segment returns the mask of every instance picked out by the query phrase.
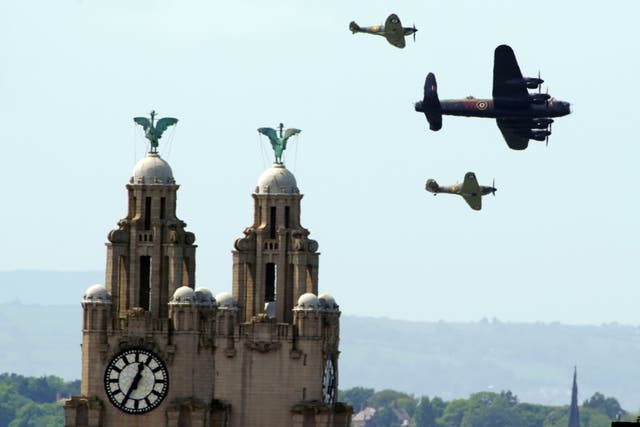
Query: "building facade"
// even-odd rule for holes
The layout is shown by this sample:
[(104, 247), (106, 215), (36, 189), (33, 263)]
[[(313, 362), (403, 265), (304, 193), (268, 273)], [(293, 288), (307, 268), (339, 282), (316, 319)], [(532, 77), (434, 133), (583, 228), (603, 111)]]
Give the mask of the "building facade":
[(178, 427), (249, 426), (349, 426), (352, 408), (337, 402), (340, 308), (330, 294), (318, 294), (318, 244), (300, 224), (300, 195), (294, 176), (279, 162), (262, 174), (254, 193), (254, 221), (234, 244), (232, 293), (222, 292), (214, 297), (210, 290), (197, 287), (195, 281), (196, 253), (195, 236), (176, 215), (177, 186), (169, 164), (154, 149), (135, 166), (128, 188), (128, 213), (108, 235), (105, 285), (92, 285), (83, 296), (82, 366), (81, 395), (73, 397), (65, 403), (66, 427), (126, 427), (157, 426)]

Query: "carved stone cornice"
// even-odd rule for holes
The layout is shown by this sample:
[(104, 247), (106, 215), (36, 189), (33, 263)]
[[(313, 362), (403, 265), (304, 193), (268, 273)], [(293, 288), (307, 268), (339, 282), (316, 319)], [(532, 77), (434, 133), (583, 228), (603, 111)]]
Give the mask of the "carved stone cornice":
[(266, 353), (271, 351), (275, 351), (279, 350), (282, 346), (281, 342), (275, 341), (277, 342), (265, 341), (249, 341), (244, 344), (248, 349), (253, 351), (257, 351), (261, 353)]

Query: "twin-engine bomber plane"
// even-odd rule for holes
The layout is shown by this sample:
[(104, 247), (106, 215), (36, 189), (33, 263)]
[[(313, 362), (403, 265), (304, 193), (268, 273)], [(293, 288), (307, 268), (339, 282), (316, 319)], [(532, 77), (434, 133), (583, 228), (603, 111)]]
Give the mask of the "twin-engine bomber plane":
[(501, 45), (495, 48), (492, 99), (477, 99), (470, 97), (463, 99), (444, 100), (440, 101), (438, 97), (436, 80), (433, 72), (427, 75), (424, 88), (424, 99), (415, 104), (415, 110), (425, 114), (431, 130), (438, 131), (442, 126), (442, 115), (495, 118), (498, 126), (510, 149), (523, 150), (527, 148), (529, 140), (548, 141), (554, 117), (560, 117), (570, 114), (570, 103), (553, 99), (548, 93), (529, 93), (528, 89), (539, 88), (543, 82), (541, 78), (523, 77), (512, 49), (509, 45)]
[(402, 27), (400, 20), (396, 14), (392, 14), (388, 16), (384, 25), (377, 25), (365, 27), (360, 27), (354, 20), (350, 23), (349, 28), (353, 34), (358, 33), (364, 33), (378, 35), (385, 37), (389, 43), (399, 48), (405, 48), (405, 36), (413, 35), (415, 42), (415, 34), (417, 30), (414, 25), (413, 27)]
[(481, 210), (482, 204), (481, 197), (488, 194), (492, 194), (495, 196), (496, 189), (494, 185), (490, 186), (480, 186), (477, 181), (475, 174), (472, 172), (466, 172), (463, 183), (449, 186), (441, 186), (433, 179), (428, 179), (426, 183), (426, 190), (434, 194), (434, 196), (440, 193), (456, 194), (462, 196), (472, 209), (477, 210)]

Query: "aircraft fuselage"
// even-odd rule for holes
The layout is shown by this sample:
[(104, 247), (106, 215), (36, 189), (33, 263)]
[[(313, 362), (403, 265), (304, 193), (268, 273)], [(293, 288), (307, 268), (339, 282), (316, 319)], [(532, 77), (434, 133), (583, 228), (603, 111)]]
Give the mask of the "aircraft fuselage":
[[(448, 186), (439, 186), (432, 188), (427, 187), (427, 191), (436, 194), (443, 193), (450, 194), (454, 194), (462, 196), (475, 196), (478, 194), (472, 193), (467, 194), (462, 192), (462, 184), (456, 184)], [(493, 193), (496, 189), (490, 186), (480, 186), (480, 195), (484, 196)]]
[[(363, 33), (384, 36), (382, 37), (386, 37), (385, 29), (384, 25), (373, 25), (375, 26), (361, 27), (357, 27), (357, 29), (352, 29), (352, 33)], [(411, 35), (417, 31), (415, 28), (409, 27), (404, 27), (402, 28), (404, 36), (408, 36)]]
[(435, 112), (445, 115), (472, 117), (497, 118), (536, 118), (559, 117), (570, 114), (570, 106), (568, 102), (552, 99), (538, 103), (532, 103), (524, 105), (517, 103), (503, 107), (496, 107), (493, 99), (485, 99), (467, 98), (463, 99), (440, 100), (440, 108), (423, 108), (423, 101), (418, 101), (415, 105), (415, 110), (424, 113)]

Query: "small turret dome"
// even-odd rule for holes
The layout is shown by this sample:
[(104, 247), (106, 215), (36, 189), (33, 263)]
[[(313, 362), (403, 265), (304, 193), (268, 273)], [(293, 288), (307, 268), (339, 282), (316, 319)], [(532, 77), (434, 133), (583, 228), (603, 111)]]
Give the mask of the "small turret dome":
[(176, 289), (171, 300), (168, 304), (174, 304), (187, 305), (196, 303), (196, 296), (195, 292), (191, 287), (187, 286), (182, 286)]
[(214, 297), (218, 305), (218, 308), (223, 309), (237, 309), (237, 304), (235, 300), (231, 293), (227, 292), (221, 292)]
[(157, 152), (150, 152), (135, 165), (130, 183), (135, 184), (153, 184), (160, 185), (175, 184), (171, 168), (168, 163), (161, 158)]
[(297, 310), (319, 310), (319, 301), (317, 296), (312, 293), (305, 293), (299, 297), (297, 304), (295, 308)]
[(284, 165), (279, 163), (274, 163), (272, 167), (263, 172), (259, 179), (255, 190), (256, 194), (299, 194), (299, 190), (294, 176), (290, 171), (286, 169)]
[(89, 287), (86, 291), (83, 297), (83, 303), (97, 303), (106, 304), (111, 303), (111, 297), (105, 286), (101, 284), (96, 284)]
[(212, 293), (208, 288), (200, 287), (195, 290), (195, 297), (198, 305), (209, 306), (213, 306), (217, 303)]
[(327, 293), (323, 294), (322, 294), (318, 297), (320, 308), (324, 310), (330, 311), (337, 310), (338, 306), (333, 296)]

